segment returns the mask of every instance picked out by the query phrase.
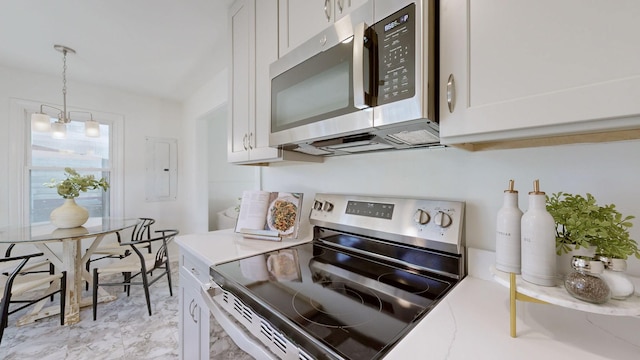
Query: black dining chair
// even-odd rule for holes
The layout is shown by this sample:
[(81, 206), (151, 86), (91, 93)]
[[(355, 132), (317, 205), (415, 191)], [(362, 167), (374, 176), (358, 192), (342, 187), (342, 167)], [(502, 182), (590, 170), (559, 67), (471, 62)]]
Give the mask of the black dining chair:
[[(55, 268), (52, 262), (48, 259), (42, 256), (30, 259), (28, 263), (22, 269), (20, 273), (22, 274), (35, 273), (47, 273), (51, 275), (55, 274)], [(18, 260), (4, 262), (4, 265), (0, 264), (0, 273), (7, 276), (10, 274), (8, 273), (16, 267), (20, 260)], [(5, 258), (8, 258), (12, 256), (12, 252), (16, 245), (16, 243), (10, 244), (5, 252)], [(51, 298), (53, 302), (54, 296), (52, 293)]]
[[(102, 244), (95, 249), (92, 255), (96, 255), (97, 257), (93, 257), (88, 260), (86, 264), (86, 270), (89, 271), (91, 263), (102, 259), (111, 258), (122, 259), (130, 254), (130, 248), (120, 246), (122, 241), (119, 231), (116, 235), (117, 242), (114, 243)], [(133, 229), (131, 235), (131, 240), (151, 239), (151, 227), (155, 222), (155, 220), (151, 218), (139, 218), (140, 222)], [(147, 252), (152, 253), (150, 246), (148, 246)]]
[[(152, 314), (149, 292), (149, 287), (154, 283), (166, 275), (169, 287), (170, 296), (173, 296), (172, 290), (171, 273), (169, 256), (167, 250), (168, 243), (172, 241), (179, 232), (178, 230), (159, 230), (154, 232), (160, 235), (150, 239), (133, 240), (129, 242), (122, 242), (120, 246), (127, 247), (131, 250), (131, 255), (109, 264), (102, 266), (93, 269), (93, 320), (95, 321), (97, 317), (97, 308), (98, 286), (124, 286), (128, 297), (130, 294), (130, 285), (143, 285), (149, 316), (153, 315)], [(159, 243), (159, 247), (155, 254), (144, 254), (143, 250), (155, 242)], [(99, 275), (110, 275), (124, 273), (124, 281), (111, 280), (115, 277), (107, 277), (101, 280)], [(159, 270), (157, 274), (151, 279), (149, 279), (150, 272)], [(139, 281), (134, 281), (137, 277)]]
[[(21, 271), (22, 274), (27, 273), (46, 273), (53, 274), (55, 271), (55, 267), (49, 260), (42, 256), (36, 258), (30, 259), (29, 263), (25, 265), (25, 266)], [(0, 266), (0, 272), (4, 275), (9, 275), (9, 271), (13, 269), (19, 262), (19, 260), (15, 260), (10, 262), (8, 261), (4, 264)], [(12, 256), (12, 252), (16, 245), (16, 243), (11, 243), (8, 247), (5, 252), (4, 258), (8, 258)]]
[[(103, 259), (123, 259), (131, 254), (130, 248), (125, 246), (120, 246), (122, 242), (121, 236), (119, 232), (116, 232), (116, 242), (106, 244), (102, 244), (96, 248), (92, 254), (92, 257), (87, 261), (85, 265), (87, 272), (90, 272), (91, 263)], [(139, 218), (140, 222), (132, 229), (130, 241), (146, 239), (151, 239), (151, 227), (155, 222), (155, 220), (151, 218)], [(152, 252), (151, 246), (149, 242), (145, 245), (140, 246), (142, 247), (146, 247), (149, 254), (153, 253)], [(89, 284), (87, 281), (86, 286), (87, 290), (89, 290)], [(98, 257), (93, 257), (94, 254)]]
[[(32, 254), (0, 258), (0, 264), (13, 263), (17, 261), (17, 265), (7, 275), (3, 274), (0, 275), (0, 340), (1, 343), (4, 330), (8, 325), (8, 316), (27, 307), (56, 294), (60, 294), (60, 317), (61, 325), (64, 325), (66, 286), (66, 272), (62, 272), (57, 274), (41, 273), (25, 273), (29, 260), (43, 256), (43, 253)], [(47, 284), (51, 285), (44, 293), (40, 290)], [(51, 287), (57, 280), (60, 285), (56, 288)], [(17, 306), (10, 306), (15, 303)]]

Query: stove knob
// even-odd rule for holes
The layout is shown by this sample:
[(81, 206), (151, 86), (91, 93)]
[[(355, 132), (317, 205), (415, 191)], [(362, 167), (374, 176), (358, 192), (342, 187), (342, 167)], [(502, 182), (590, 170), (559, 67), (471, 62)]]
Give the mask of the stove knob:
[(327, 201), (325, 201), (323, 208), (323, 210), (329, 212), (333, 210), (334, 206), (333, 204)]
[(313, 209), (318, 211), (322, 210), (323, 204), (321, 201), (315, 200), (314, 199)]
[(452, 219), (450, 215), (441, 211), (439, 211), (435, 216), (434, 221), (437, 225), (443, 228), (449, 227), (452, 223)]
[(430, 216), (428, 212), (422, 209), (418, 209), (415, 214), (414, 217), (414, 221), (419, 224), (422, 225), (428, 224), (430, 220)]

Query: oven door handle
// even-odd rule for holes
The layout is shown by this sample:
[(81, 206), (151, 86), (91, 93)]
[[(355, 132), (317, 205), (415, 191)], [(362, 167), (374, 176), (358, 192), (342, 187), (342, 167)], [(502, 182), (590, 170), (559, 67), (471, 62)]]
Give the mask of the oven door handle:
[(366, 100), (364, 77), (365, 65), (364, 50), (365, 52), (364, 40), (366, 25), (364, 22), (356, 25), (354, 29), (353, 44), (353, 99), (355, 108), (362, 109), (369, 107)]
[(231, 315), (226, 313), (220, 306), (215, 303), (214, 296), (219, 296), (222, 292), (222, 288), (213, 282), (201, 285), (201, 296), (203, 300), (210, 312), (215, 318), (220, 325), (238, 346), (255, 358), (260, 359), (278, 360), (273, 354), (262, 345), (258, 341), (254, 336), (247, 334), (243, 328), (232, 319)]

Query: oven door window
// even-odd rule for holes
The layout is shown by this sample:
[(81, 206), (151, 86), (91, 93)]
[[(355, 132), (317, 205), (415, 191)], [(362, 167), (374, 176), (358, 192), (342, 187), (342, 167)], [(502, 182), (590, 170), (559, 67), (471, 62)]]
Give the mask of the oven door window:
[(276, 132), (353, 112), (360, 110), (354, 107), (353, 84), (353, 41), (346, 43), (341, 43), (301, 63), (272, 79), (271, 94), (271, 126), (272, 132)]

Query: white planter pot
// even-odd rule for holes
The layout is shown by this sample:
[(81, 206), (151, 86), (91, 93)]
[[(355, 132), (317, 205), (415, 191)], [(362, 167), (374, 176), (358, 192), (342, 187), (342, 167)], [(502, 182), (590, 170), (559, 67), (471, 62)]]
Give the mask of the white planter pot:
[(89, 213), (87, 209), (76, 204), (75, 199), (66, 199), (63, 205), (53, 210), (50, 215), (51, 223), (58, 228), (74, 228), (82, 225), (89, 219)]
[[(595, 257), (596, 246), (592, 246), (588, 248), (582, 247), (578, 249), (574, 249), (567, 253), (563, 253), (557, 257), (557, 270), (559, 278), (563, 280), (567, 274), (573, 271), (571, 265), (571, 261), (573, 256), (582, 256)], [(569, 245), (572, 247), (574, 245)]]

